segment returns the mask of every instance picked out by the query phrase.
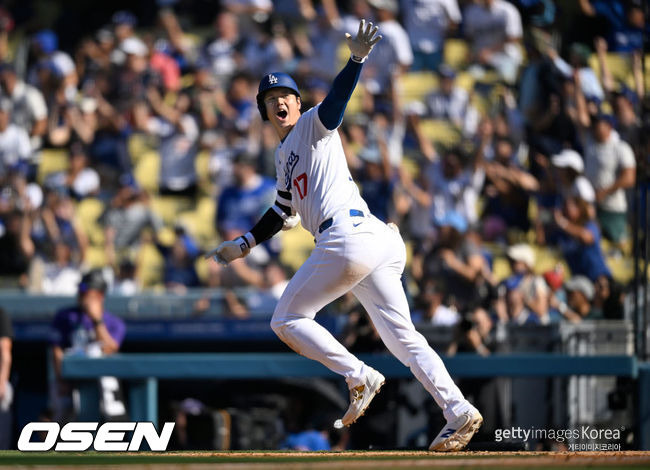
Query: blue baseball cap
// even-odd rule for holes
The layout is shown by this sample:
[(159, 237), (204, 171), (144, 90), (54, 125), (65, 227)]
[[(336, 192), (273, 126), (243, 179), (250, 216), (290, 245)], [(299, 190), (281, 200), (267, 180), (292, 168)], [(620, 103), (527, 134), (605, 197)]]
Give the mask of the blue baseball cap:
[(612, 114), (600, 112), (595, 117), (594, 115), (594, 120), (597, 121), (604, 121), (608, 123), (611, 127), (615, 127), (616, 125), (616, 119)]
[(441, 64), (438, 69), (438, 74), (443, 78), (447, 78), (452, 79), (456, 77), (456, 72), (453, 68), (446, 64)]
[(128, 25), (134, 27), (137, 23), (137, 19), (134, 14), (129, 11), (121, 10), (114, 13), (111, 20), (114, 25), (122, 25), (120, 24)]
[(264, 95), (266, 91), (276, 88), (286, 88), (290, 90), (298, 97), (300, 97), (300, 93), (297, 85), (291, 76), (285, 73), (279, 72), (273, 72), (275, 73), (270, 73), (264, 76), (260, 82), (256, 98), (259, 111), (263, 120), (267, 121), (268, 117), (264, 103)]
[(123, 173), (119, 178), (119, 185), (122, 187), (128, 187), (135, 190), (139, 190), (139, 186), (137, 182), (137, 181), (132, 173)]
[(35, 34), (33, 41), (34, 43), (38, 44), (42, 52), (49, 54), (57, 50), (58, 46), (58, 38), (55, 32), (51, 30), (42, 30)]

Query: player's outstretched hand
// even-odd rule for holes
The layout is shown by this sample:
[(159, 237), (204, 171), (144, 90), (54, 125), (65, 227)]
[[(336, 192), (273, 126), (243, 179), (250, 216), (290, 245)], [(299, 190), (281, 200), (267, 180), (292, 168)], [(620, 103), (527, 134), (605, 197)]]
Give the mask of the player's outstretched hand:
[(367, 57), (374, 46), (378, 42), (382, 39), (382, 35), (375, 35), (378, 31), (378, 26), (373, 26), (373, 22), (368, 22), (367, 26), (364, 18), (360, 22), (358, 31), (356, 37), (353, 38), (349, 33), (346, 33), (346, 38), (349, 49), (350, 48), (352, 59), (358, 62), (363, 62)]
[(239, 237), (232, 241), (227, 241), (223, 242), (215, 249), (205, 255), (206, 260), (212, 257), (216, 261), (224, 266), (236, 259), (246, 256), (250, 251), (249, 247), (242, 237)]

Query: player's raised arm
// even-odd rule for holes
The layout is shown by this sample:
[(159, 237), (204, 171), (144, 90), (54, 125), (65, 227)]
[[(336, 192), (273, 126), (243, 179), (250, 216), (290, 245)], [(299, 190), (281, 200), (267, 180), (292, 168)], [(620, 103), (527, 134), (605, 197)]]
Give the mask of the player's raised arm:
[(325, 127), (330, 130), (334, 130), (341, 124), (346, 106), (356, 86), (363, 63), (376, 43), (383, 37), (376, 34), (379, 28), (370, 22), (366, 24), (365, 20), (361, 20), (356, 37), (352, 37), (349, 33), (346, 33), (346, 40), (351, 52), (351, 58), (334, 80), (330, 91), (318, 109), (318, 116)]

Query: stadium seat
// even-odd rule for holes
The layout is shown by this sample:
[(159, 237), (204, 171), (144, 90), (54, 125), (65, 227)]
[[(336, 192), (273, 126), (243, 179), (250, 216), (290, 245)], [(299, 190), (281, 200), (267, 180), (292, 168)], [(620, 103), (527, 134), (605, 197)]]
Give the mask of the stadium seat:
[(40, 160), (37, 173), (37, 181), (42, 185), (49, 174), (67, 170), (69, 166), (69, 152), (65, 149), (43, 149), (41, 152)]
[(285, 264), (295, 271), (306, 261), (314, 246), (314, 240), (310, 233), (303, 228), (301, 224), (290, 230), (281, 232), (282, 242), (282, 249), (280, 255), (281, 262)]
[(97, 268), (104, 268), (107, 264), (107, 260), (105, 248), (101, 246), (90, 245), (87, 250), (84, 262), (90, 269)]
[(149, 138), (145, 135), (141, 133), (133, 133), (128, 139), (127, 146), (131, 161), (133, 165), (136, 165), (144, 154), (153, 149)]
[(187, 229), (190, 234), (196, 239), (200, 246), (205, 247), (210, 246), (215, 243), (218, 237), (214, 224), (215, 219), (216, 203), (214, 198), (206, 196), (199, 199), (194, 210), (185, 212), (178, 215), (178, 222)]
[(160, 156), (158, 152), (150, 150), (142, 154), (135, 165), (134, 170), (134, 176), (140, 187), (145, 190), (151, 193), (157, 193), (159, 185), (160, 161)]
[(459, 130), (448, 121), (444, 120), (425, 119), (420, 122), (421, 129), (425, 137), (431, 139), (434, 143), (449, 146), (459, 143), (461, 139), (461, 134)]
[[(622, 82), (633, 89), (634, 83), (632, 67), (630, 56), (622, 54), (608, 53), (606, 56), (606, 63), (615, 82)], [(589, 59), (588, 64), (600, 79), (601, 72), (599, 67), (597, 54), (592, 54)]]
[(444, 62), (453, 68), (458, 70), (464, 68), (468, 60), (470, 51), (468, 43), (464, 40), (460, 39), (446, 39), (443, 52)]
[(143, 288), (150, 288), (161, 284), (163, 280), (162, 276), (164, 265), (164, 260), (162, 256), (154, 245), (150, 243), (145, 243), (139, 248), (136, 263), (136, 271), (140, 282)]
[(410, 72), (401, 77), (401, 83), (403, 94), (403, 99), (406, 103), (417, 100), (422, 101), (431, 92), (438, 87), (438, 78), (431, 72)]
[(469, 73), (465, 72), (458, 72), (456, 79), (456, 85), (459, 87), (464, 89), (469, 92), (473, 91), (475, 80), (473, 76)]
[(100, 200), (96, 198), (85, 198), (76, 205), (75, 216), (77, 221), (89, 240), (90, 245), (103, 248), (105, 240), (103, 228), (98, 219), (103, 213), (105, 209), (104, 203)]
[(209, 168), (210, 158), (210, 153), (207, 151), (200, 151), (195, 160), (195, 170), (197, 174), (198, 182), (198, 186), (201, 194), (208, 196), (213, 194), (214, 187), (214, 183), (210, 174)]
[(167, 225), (174, 225), (178, 219), (179, 214), (187, 211), (192, 208), (193, 201), (188, 198), (172, 196), (158, 196), (151, 199), (151, 205), (152, 209), (163, 221)]

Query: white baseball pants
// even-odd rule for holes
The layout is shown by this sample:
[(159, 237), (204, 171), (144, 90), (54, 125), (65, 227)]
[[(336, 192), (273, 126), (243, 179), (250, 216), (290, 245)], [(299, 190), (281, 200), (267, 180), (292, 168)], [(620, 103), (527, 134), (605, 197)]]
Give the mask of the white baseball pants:
[(287, 345), (300, 354), (321, 363), (337, 374), (344, 376), (350, 389), (360, 385), (367, 372), (367, 366), (352, 354), (325, 329), (314, 320), (316, 312), (350, 290), (367, 310), (371, 320), (389, 351), (408, 367), (442, 409), (445, 417), (449, 422), (471, 407), (451, 378), (442, 361), (420, 333), (416, 331), (410, 317), (409, 307), (401, 282), (406, 256), (405, 246), (399, 234), (371, 215), (366, 217), (352, 217), (344, 213), (335, 218), (332, 227), (320, 234), (313, 252), (290, 281), (278, 303), (271, 322), (272, 329)]

